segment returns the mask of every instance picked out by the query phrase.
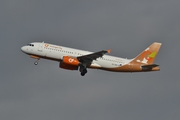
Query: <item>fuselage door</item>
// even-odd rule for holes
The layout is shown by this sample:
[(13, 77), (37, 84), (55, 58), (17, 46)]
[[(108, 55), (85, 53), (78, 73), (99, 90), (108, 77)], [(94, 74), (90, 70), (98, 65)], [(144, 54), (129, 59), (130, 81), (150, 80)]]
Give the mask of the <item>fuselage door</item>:
[(38, 50), (39, 52), (43, 52), (43, 43), (39, 43)]

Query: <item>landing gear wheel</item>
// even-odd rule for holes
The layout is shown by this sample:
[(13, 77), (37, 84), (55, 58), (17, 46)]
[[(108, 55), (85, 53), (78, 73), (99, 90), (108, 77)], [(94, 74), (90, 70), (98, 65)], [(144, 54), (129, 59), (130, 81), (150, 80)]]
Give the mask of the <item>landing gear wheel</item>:
[(83, 72), (85, 75), (87, 73), (87, 69), (84, 69)]
[(87, 72), (87, 70), (85, 68), (83, 71), (82, 69), (81, 76), (84, 76)]
[(33, 65), (38, 65), (38, 61), (37, 61), (33, 63), (35, 64)]
[(84, 76), (85, 74), (86, 73), (81, 73), (81, 76)]
[(82, 65), (82, 67), (81, 65), (79, 70), (81, 74), (81, 76), (84, 76), (87, 72), (87, 71), (86, 67)]

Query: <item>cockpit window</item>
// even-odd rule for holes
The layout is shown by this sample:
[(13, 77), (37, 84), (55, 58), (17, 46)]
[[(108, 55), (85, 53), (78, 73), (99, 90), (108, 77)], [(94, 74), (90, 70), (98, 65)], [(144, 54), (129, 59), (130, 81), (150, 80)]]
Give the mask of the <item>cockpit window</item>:
[(34, 44), (27, 44), (27, 46), (34, 46)]

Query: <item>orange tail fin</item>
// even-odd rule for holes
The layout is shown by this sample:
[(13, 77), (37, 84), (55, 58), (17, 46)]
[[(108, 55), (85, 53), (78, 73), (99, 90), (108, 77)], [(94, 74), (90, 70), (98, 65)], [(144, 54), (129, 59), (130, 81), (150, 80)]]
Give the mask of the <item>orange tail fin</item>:
[(136, 57), (133, 59), (133, 62), (136, 62), (146, 64), (153, 64), (156, 57), (162, 44), (160, 43), (154, 42), (153, 44), (149, 46), (149, 47)]

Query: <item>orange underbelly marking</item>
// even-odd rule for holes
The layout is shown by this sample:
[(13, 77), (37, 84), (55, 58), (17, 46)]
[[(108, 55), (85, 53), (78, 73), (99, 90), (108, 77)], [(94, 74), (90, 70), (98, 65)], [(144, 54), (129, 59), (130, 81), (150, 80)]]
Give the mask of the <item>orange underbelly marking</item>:
[(39, 61), (40, 57), (34, 55), (30, 55), (31, 58), (38, 59)]

